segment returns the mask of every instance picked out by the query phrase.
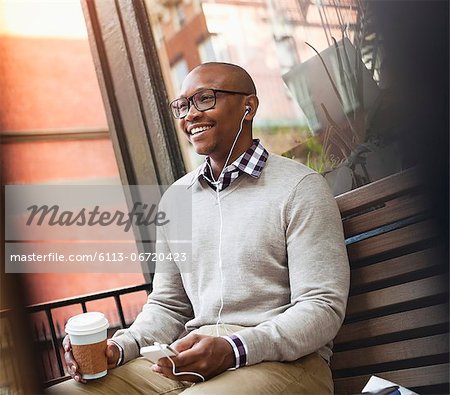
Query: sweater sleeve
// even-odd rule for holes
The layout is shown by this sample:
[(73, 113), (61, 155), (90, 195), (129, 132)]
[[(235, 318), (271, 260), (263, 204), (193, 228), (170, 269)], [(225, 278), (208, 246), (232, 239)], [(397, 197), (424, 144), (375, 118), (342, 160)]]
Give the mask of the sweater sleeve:
[(248, 347), (248, 365), (255, 364), (264, 361), (291, 361), (316, 351), (330, 342), (336, 335), (344, 319), (349, 287), (349, 265), (344, 240), (341, 218), (336, 202), (323, 177), (314, 173), (304, 177), (290, 194), (285, 206), (285, 216), (286, 244), (291, 294), (291, 305), (281, 314), (252, 328), (247, 328), (237, 332)]
[[(123, 350), (123, 363), (140, 356), (140, 348), (152, 344), (156, 341), (165, 344), (170, 344), (182, 335), (185, 330), (184, 324), (193, 316), (192, 306), (189, 299), (185, 292), (179, 270), (174, 261), (165, 261), (156, 265), (153, 283), (153, 290), (150, 295), (140, 314), (129, 328), (120, 330), (114, 334), (113, 339)], [(165, 236), (159, 236), (156, 245), (156, 256), (166, 255), (171, 252)]]

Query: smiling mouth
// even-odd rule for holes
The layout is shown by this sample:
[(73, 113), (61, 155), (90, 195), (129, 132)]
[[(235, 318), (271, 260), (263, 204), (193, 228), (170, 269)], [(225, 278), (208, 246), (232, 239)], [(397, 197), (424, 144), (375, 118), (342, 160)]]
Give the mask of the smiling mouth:
[(201, 127), (196, 127), (191, 129), (190, 132), (191, 135), (195, 135), (203, 132), (211, 128), (213, 126), (203, 126)]

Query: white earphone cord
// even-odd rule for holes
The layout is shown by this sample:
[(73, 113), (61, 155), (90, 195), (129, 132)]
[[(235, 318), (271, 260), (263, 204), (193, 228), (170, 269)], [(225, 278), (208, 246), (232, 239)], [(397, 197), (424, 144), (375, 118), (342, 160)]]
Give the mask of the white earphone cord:
[[(230, 151), (219, 176), (217, 182), (214, 178), (213, 172), (211, 166), (207, 163), (210, 168), (210, 172), (213, 180), (212, 184), (215, 185), (216, 189), (219, 211), (220, 222), (219, 235), (219, 249), (218, 253), (219, 259), (220, 279), (221, 283), (220, 292), (220, 306), (218, 314), (218, 318), (216, 324), (216, 332), (217, 336), (220, 336), (219, 331), (219, 326), (221, 323), (221, 313), (223, 309), (224, 305), (223, 292), (223, 276), (221, 255), (222, 243), (223, 215), (222, 214), (221, 203), (219, 189), (219, 181), (224, 171), (231, 156), (233, 150), (242, 131), (243, 123), (245, 117), (249, 111), (251, 110), (247, 108), (240, 122), (240, 126), (232, 145)], [(199, 377), (204, 383), (205, 377), (198, 373), (194, 372), (176, 372), (176, 365), (172, 359), (165, 351), (161, 346), (160, 349), (164, 354), (168, 358), (172, 364), (172, 371), (173, 375), (177, 376), (188, 375), (193, 375)], [(226, 330), (226, 331), (228, 335), (228, 330)], [(186, 324), (185, 329), (187, 330)], [(234, 370), (235, 368), (230, 369)]]
[(181, 372), (176, 372), (176, 366), (174, 362), (171, 357), (167, 354), (163, 347), (160, 346), (159, 348), (168, 359), (169, 359), (172, 364), (172, 372), (174, 376), (191, 375), (193, 375), (199, 377), (203, 382), (206, 381), (204, 376), (198, 373), (194, 372), (184, 371), (186, 372), (179, 371)]
[(223, 275), (221, 254), (222, 246), (222, 241), (223, 219), (222, 212), (220, 195), (219, 190), (219, 182), (226, 167), (230, 158), (234, 148), (242, 131), (243, 123), (245, 117), (249, 111), (247, 108), (241, 120), (239, 129), (234, 140), (226, 160), (217, 181), (214, 180), (212, 169), (210, 167), (211, 174), (213, 178), (216, 189), (217, 198), (219, 211), (220, 224), (219, 231), (219, 242), (218, 255), (219, 259), (220, 279), (220, 306), (217, 319), (216, 326), (216, 335), (220, 337), (219, 330), (219, 325), (222, 324), (221, 319), (221, 314), (224, 307), (223, 288), (224, 282)]

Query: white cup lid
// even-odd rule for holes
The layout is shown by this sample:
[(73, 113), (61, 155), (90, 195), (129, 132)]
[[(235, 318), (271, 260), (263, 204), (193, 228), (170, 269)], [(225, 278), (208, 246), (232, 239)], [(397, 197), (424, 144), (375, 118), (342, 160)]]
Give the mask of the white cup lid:
[(67, 323), (65, 327), (65, 331), (70, 335), (87, 335), (102, 331), (108, 328), (109, 324), (107, 319), (103, 313), (97, 312), (89, 312), (77, 315), (70, 318)]

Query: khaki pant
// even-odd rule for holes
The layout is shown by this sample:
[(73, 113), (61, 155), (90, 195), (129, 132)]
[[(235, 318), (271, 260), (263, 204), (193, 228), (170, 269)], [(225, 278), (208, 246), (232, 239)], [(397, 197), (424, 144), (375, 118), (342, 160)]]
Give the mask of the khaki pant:
[[(293, 362), (265, 362), (231, 371), (227, 371), (205, 382), (196, 384), (174, 381), (151, 371), (152, 363), (145, 358), (138, 358), (122, 366), (109, 371), (105, 377), (82, 384), (70, 380), (54, 386), (48, 389), (48, 394), (69, 395), (75, 394), (142, 395), (170, 395), (174, 394), (191, 395), (256, 395), (297, 394), (325, 395), (333, 393), (333, 383), (330, 369), (326, 362), (317, 354), (313, 353)], [(197, 333), (208, 335), (216, 335), (216, 326), (207, 326), (199, 329)], [(236, 326), (227, 326), (227, 330), (236, 330)]]

